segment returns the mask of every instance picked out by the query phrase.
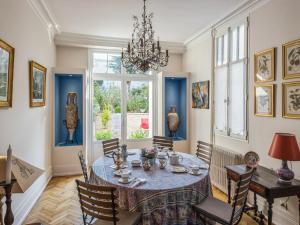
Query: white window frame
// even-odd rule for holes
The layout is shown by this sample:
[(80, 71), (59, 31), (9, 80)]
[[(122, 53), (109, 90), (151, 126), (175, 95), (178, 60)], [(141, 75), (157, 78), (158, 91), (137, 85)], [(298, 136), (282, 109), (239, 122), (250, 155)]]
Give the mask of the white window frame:
[[(226, 104), (226, 114), (225, 129), (223, 130), (217, 129), (215, 122), (214, 125), (214, 134), (218, 135), (230, 137), (236, 139), (244, 140), (248, 140), (248, 85), (249, 63), (249, 54), (248, 50), (249, 46), (249, 22), (248, 17), (244, 19), (240, 20), (223, 27), (223, 29), (216, 29), (213, 36), (214, 40), (214, 47), (213, 51), (214, 57), (214, 82), (216, 82), (215, 75), (216, 77), (216, 70), (226, 66), (227, 70), (227, 97), (226, 95), (224, 101)], [(230, 104), (231, 99), (230, 98), (230, 87), (231, 89), (230, 83), (232, 66), (235, 64), (240, 62), (244, 62), (244, 98), (245, 96), (244, 103), (244, 130), (243, 134), (235, 134), (231, 132), (230, 123), (231, 125), (232, 118), (230, 110), (231, 109)], [(239, 59), (239, 44), (237, 47), (237, 60), (232, 61), (232, 31), (237, 27), (242, 26), (240, 25), (244, 25), (245, 32), (244, 39), (244, 58)], [(223, 58), (222, 61), (222, 65), (217, 65), (217, 56), (218, 58), (217, 49), (217, 44), (218, 38), (228, 33), (228, 41), (227, 46), (228, 44), (227, 55), (227, 63), (223, 64)], [(214, 114), (214, 121), (215, 121), (217, 111)], [(216, 94), (214, 94), (214, 98), (216, 98)], [(224, 50), (224, 43), (223, 48)]]
[[(156, 96), (156, 72), (152, 72), (151, 74), (130, 74), (126, 73), (126, 69), (121, 65), (121, 73), (93, 73), (93, 53), (120, 53), (121, 55), (121, 50), (111, 49), (91, 49), (89, 52), (89, 56), (90, 84), (91, 89), (90, 96), (91, 102), (90, 100), (91, 111), (91, 124), (93, 122), (93, 112), (94, 104), (93, 100), (94, 88), (93, 82), (96, 80), (100, 80), (121, 81), (121, 107), (122, 111), (121, 116), (121, 140), (123, 143), (134, 142), (142, 142), (152, 140), (152, 137), (154, 135), (156, 134), (157, 127), (155, 122), (157, 117), (156, 112), (157, 111), (156, 106), (157, 101)], [(127, 87), (126, 81), (147, 81), (152, 82), (152, 112), (149, 112), (150, 116), (152, 113), (152, 136), (148, 137), (149, 138), (137, 139), (133, 139), (127, 138), (127, 106), (126, 108), (127, 92), (124, 91), (128, 88)], [(94, 130), (92, 124), (91, 125), (91, 130), (92, 138), (94, 138)], [(101, 143), (101, 140), (93, 140), (94, 143)]]

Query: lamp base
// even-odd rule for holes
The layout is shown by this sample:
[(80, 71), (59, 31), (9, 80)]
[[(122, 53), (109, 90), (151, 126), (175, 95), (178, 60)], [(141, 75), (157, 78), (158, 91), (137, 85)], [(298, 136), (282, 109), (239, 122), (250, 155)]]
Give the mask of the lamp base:
[(279, 178), (279, 182), (282, 183), (288, 183), (292, 182), (292, 181), (294, 178), (294, 172), (291, 170), (289, 168), (286, 160), (282, 160), (282, 167), (276, 171)]

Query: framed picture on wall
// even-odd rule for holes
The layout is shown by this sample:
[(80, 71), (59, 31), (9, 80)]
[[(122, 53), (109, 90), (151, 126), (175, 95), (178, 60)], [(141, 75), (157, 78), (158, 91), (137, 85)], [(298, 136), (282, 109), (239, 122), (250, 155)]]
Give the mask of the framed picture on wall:
[(296, 82), (282, 83), (282, 97), (283, 117), (288, 118), (300, 119), (300, 81)]
[(254, 112), (256, 116), (269, 117), (274, 117), (275, 115), (274, 86), (273, 84), (267, 85), (256, 85), (254, 88)]
[(271, 48), (257, 53), (254, 55), (254, 68), (255, 74), (254, 79), (255, 77), (255, 82), (265, 82), (274, 81), (275, 79), (275, 48)]
[(13, 80), (14, 60), (14, 48), (2, 40), (0, 38), (0, 107), (12, 107), (13, 84)]
[(283, 72), (283, 79), (289, 79), (296, 78), (300, 77), (300, 39), (293, 41), (287, 43), (282, 46)]
[(45, 106), (46, 92), (46, 77), (47, 69), (41, 65), (33, 61), (29, 61), (29, 71), (30, 91), (30, 107), (36, 107)]
[(192, 84), (192, 108), (209, 109), (209, 81), (205, 81), (201, 82), (196, 82)]

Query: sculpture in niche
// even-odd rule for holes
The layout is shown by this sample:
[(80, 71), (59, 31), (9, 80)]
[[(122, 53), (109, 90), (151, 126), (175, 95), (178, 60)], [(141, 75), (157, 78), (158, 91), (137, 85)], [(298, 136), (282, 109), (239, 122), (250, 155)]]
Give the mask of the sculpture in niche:
[(179, 117), (177, 112), (176, 111), (176, 106), (171, 106), (167, 117), (168, 117), (168, 126), (170, 133), (170, 137), (176, 138), (174, 137), (176, 137), (176, 133), (178, 129), (179, 125)]
[(77, 143), (77, 140), (76, 135), (75, 135), (78, 124), (78, 113), (77, 98), (77, 94), (74, 92), (71, 92), (67, 93), (67, 102), (65, 108), (65, 113), (66, 117), (65, 124), (68, 131), (67, 143), (74, 143), (74, 141), (75, 139)]

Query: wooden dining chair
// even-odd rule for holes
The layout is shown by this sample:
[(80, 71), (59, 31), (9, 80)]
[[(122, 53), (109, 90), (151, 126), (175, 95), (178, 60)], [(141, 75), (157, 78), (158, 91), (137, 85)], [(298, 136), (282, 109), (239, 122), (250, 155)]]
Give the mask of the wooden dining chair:
[(250, 170), (244, 174), (240, 175), (235, 192), (233, 204), (231, 205), (222, 201), (212, 197), (208, 197), (199, 204), (192, 207), (200, 217), (204, 224), (206, 224), (206, 220), (208, 219), (223, 225), (235, 225), (239, 223), (243, 215), (243, 212), (246, 205), (251, 179), (253, 175), (253, 170)]
[(155, 145), (155, 144), (162, 148), (166, 147), (167, 148), (171, 151), (173, 151), (173, 139), (169, 137), (161, 136), (153, 136), (153, 145)]
[(116, 194), (115, 195), (116, 188), (107, 186), (92, 185), (81, 181), (76, 179), (77, 188), (82, 212), (82, 216), (84, 225), (94, 224), (92, 225), (138, 225), (141, 221), (141, 213), (137, 212), (131, 212), (119, 209), (117, 204), (118, 200)]
[(119, 140), (120, 139), (117, 138), (113, 139), (102, 141), (104, 155), (106, 155), (110, 154), (115, 150), (119, 148)]
[(197, 145), (196, 156), (200, 159), (204, 161), (204, 162), (208, 164), (208, 170), (210, 170), (211, 160), (212, 155), (213, 145), (202, 141), (197, 141)]
[(79, 150), (78, 155), (81, 166), (82, 172), (86, 183), (89, 183), (89, 179), (88, 172), (85, 159), (81, 150), (80, 152)]

